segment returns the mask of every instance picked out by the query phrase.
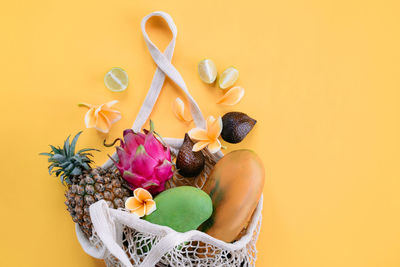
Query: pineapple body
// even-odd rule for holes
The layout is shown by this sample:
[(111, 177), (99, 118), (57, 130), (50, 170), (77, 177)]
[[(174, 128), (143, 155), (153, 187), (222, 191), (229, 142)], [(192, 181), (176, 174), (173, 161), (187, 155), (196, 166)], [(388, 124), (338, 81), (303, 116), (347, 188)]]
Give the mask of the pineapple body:
[(90, 148), (84, 148), (76, 151), (76, 146), (78, 139), (82, 132), (80, 132), (70, 141), (70, 136), (65, 140), (63, 147), (57, 147), (50, 145), (51, 149), (50, 153), (40, 153), (40, 155), (47, 156), (50, 164), (48, 168), (50, 174), (55, 174), (67, 188), (65, 195), (67, 208), (71, 215), (74, 222), (79, 224), (82, 230), (88, 238), (92, 236), (92, 224), (89, 211), (89, 206), (97, 201), (104, 199), (110, 208), (123, 208), (126, 200), (130, 195), (130, 190), (125, 186), (125, 182), (116, 168), (103, 169), (99, 167), (95, 168), (90, 167), (93, 162), (91, 159), (92, 155), (90, 152), (99, 150)]
[(67, 209), (69, 211), (74, 222), (78, 223), (84, 233), (89, 238), (92, 234), (92, 224), (89, 211), (89, 206), (97, 201), (104, 199), (110, 208), (114, 208), (116, 209), (124, 207), (125, 200), (130, 196), (129, 190), (123, 186), (124, 182), (118, 172), (114, 168), (108, 169), (97, 168), (82, 172), (82, 175), (76, 176), (71, 179), (72, 183), (68, 188), (66, 194), (65, 193)]

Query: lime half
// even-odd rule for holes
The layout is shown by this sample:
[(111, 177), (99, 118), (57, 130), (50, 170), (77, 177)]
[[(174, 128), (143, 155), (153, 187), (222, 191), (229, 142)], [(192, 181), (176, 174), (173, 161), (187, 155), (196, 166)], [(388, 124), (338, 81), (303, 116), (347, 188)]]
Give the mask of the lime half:
[(119, 92), (123, 91), (127, 88), (129, 80), (128, 77), (127, 73), (122, 68), (116, 67), (108, 71), (105, 76), (104, 79), (105, 86), (110, 90), (114, 92)]
[(200, 61), (198, 65), (198, 70), (200, 78), (202, 81), (208, 84), (210, 84), (214, 82), (217, 76), (217, 72), (216, 67), (213, 61), (209, 59), (205, 59), (201, 61)]
[(239, 72), (236, 68), (232, 67), (229, 67), (222, 73), (218, 81), (219, 86), (221, 89), (225, 89), (230, 87), (234, 85), (239, 76)]

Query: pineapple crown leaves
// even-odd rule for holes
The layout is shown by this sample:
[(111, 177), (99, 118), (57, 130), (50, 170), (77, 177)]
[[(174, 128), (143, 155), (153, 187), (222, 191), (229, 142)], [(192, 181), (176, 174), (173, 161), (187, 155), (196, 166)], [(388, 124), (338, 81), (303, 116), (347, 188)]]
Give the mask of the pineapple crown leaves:
[(85, 170), (89, 170), (91, 169), (90, 165), (93, 161), (89, 158), (93, 156), (90, 152), (93, 151), (98, 151), (100, 150), (89, 148), (85, 148), (75, 152), (76, 146), (77, 141), (82, 132), (77, 133), (70, 143), (70, 136), (65, 140), (63, 148), (50, 145), (51, 151), (48, 153), (40, 153), (40, 155), (48, 156), (48, 161), (50, 164), (48, 168), (50, 175), (55, 174), (58, 178), (59, 176), (62, 183), (72, 184), (70, 177), (80, 175)]

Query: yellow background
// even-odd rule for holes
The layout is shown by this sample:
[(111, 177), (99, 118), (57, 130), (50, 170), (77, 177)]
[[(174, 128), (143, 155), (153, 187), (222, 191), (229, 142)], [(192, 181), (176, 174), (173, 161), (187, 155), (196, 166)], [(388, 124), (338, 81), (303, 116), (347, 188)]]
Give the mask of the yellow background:
[[(264, 196), (263, 225), (258, 244), (258, 266), (275, 267), (353, 267), (400, 267), (400, 34), (399, 1), (333, 0), (274, 1), (268, 0), (246, 1), (213, 0), (191, 1), (157, 0), (72, 0), (68, 1), (37, 0), (33, 1), (2, 1), (0, 11), (1, 173), (0, 192), (1, 214), (0, 237), (0, 266), (103, 266), (102, 262), (87, 256), (77, 242), (72, 221), (65, 209), (63, 188), (57, 179), (48, 176), (46, 159), (37, 154), (48, 150), (48, 144), (60, 144), (68, 134), (74, 134), (84, 128), (83, 118), (86, 110), (76, 106), (81, 101), (98, 104), (117, 98), (124, 118), (114, 126), (108, 140), (120, 136), (123, 129), (130, 127), (149, 87), (155, 68), (144, 42), (139, 27), (141, 19), (151, 11), (162, 10), (171, 14), (178, 26), (178, 37), (173, 62), (184, 78), (205, 115), (221, 115), (230, 110), (240, 110), (259, 120), (256, 127), (241, 145), (229, 145), (229, 150), (245, 147), (254, 149), (263, 159), (267, 172)], [(205, 57), (213, 59), (220, 71), (233, 64), (241, 71), (238, 84), (246, 88), (246, 95), (241, 103), (231, 109), (218, 106), (214, 103), (222, 93), (216, 88), (205, 85), (197, 78), (197, 62)], [(152, 117), (163, 136), (180, 137), (191, 127), (179, 122), (171, 113), (171, 103), (180, 92), (171, 82), (167, 82)], [(110, 93), (103, 85), (104, 73), (113, 66), (123, 67), (129, 73), (130, 85), (125, 93)], [(78, 145), (103, 149), (95, 157), (100, 165), (113, 150), (102, 148), (104, 136), (90, 129), (84, 131)], [(155, 21), (148, 27), (152, 37), (164, 48), (170, 36), (163, 25)]]

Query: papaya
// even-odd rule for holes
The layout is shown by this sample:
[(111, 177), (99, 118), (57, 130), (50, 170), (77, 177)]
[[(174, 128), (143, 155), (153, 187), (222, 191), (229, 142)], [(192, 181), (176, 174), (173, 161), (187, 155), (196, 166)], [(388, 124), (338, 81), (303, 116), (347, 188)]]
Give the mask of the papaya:
[(213, 214), (206, 222), (201, 225), (199, 229), (216, 238), (227, 242), (231, 242), (236, 240), (247, 226), (262, 194), (265, 176), (265, 172), (262, 162), (255, 152), (243, 149), (230, 152), (217, 162), (204, 185), (203, 190), (210, 195), (213, 203)]
[(196, 229), (212, 215), (212, 201), (208, 194), (207, 194), (200, 189), (190, 186), (182, 186), (165, 190), (154, 198), (156, 205), (156, 210), (143, 218), (143, 219), (152, 223), (169, 227), (178, 232), (184, 232)]

